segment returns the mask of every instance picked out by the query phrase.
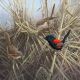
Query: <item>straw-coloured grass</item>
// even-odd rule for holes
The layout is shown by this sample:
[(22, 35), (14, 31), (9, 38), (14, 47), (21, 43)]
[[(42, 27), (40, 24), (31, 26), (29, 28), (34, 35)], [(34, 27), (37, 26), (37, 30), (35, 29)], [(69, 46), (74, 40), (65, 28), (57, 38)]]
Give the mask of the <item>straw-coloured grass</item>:
[[(63, 1), (58, 12), (54, 15), (56, 17), (54, 18), (53, 19), (54, 9), (55, 9), (53, 5), (51, 16), (48, 16), (48, 9), (47, 0), (45, 0), (45, 4), (43, 4), (47, 7), (45, 9), (47, 16), (44, 16), (47, 18), (43, 18), (40, 22), (40, 23), (38, 22), (34, 25), (27, 16), (27, 12), (23, 10), (26, 10), (26, 8), (23, 8), (22, 0), (21, 1), (20, 3), (20, 0), (13, 0), (15, 5), (11, 5), (13, 6), (8, 8), (3, 4), (4, 3), (2, 0), (1, 4), (2, 2), (2, 7), (6, 10), (9, 10), (11, 15), (13, 18), (14, 25), (13, 25), (12, 29), (8, 30), (7, 30), (0, 28), (0, 80), (80, 80), (79, 76), (80, 76), (80, 37), (80, 27), (79, 29), (80, 23), (80, 19), (79, 21), (80, 13), (80, 5), (71, 11), (70, 12), (71, 7), (69, 7), (68, 3), (65, 3), (66, 0), (63, 0)], [(55, 33), (57, 38), (63, 39), (63, 36), (68, 32), (66, 31), (71, 30), (71, 32), (65, 43), (65, 44), (62, 50), (60, 51), (59, 51), (52, 49), (44, 38), (47, 35), (53, 32)], [(5, 35), (4, 31), (5, 33), (6, 31), (9, 35), (10, 40), (15, 47), (22, 53), (21, 57), (18, 59), (8, 57), (7, 48), (7, 43)], [(47, 25), (47, 29), (46, 26), (42, 27), (46, 22)], [(40, 28), (41, 26), (41, 30)], [(24, 17), (25, 16), (27, 17)]]

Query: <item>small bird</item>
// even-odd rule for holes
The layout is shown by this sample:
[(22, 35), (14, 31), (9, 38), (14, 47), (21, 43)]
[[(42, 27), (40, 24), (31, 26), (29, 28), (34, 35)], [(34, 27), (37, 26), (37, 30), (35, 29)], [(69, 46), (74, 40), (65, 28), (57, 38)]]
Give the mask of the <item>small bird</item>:
[(22, 52), (20, 51), (11, 43), (10, 36), (7, 32), (4, 32), (5, 38), (7, 45), (7, 51), (8, 57), (14, 59), (18, 59), (22, 57)]
[(51, 47), (57, 50), (61, 50), (65, 42), (65, 41), (69, 35), (71, 30), (70, 29), (64, 37), (63, 40), (61, 40), (57, 39), (54, 35), (50, 35), (52, 34), (46, 36), (45, 38), (48, 42)]

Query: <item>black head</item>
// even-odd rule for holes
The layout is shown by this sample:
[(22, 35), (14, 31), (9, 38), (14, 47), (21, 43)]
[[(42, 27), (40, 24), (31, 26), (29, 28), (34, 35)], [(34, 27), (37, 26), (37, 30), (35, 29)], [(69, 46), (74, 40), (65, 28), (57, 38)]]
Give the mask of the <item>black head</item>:
[(44, 38), (48, 41), (51, 41), (52, 40), (56, 38), (52, 35), (48, 35)]

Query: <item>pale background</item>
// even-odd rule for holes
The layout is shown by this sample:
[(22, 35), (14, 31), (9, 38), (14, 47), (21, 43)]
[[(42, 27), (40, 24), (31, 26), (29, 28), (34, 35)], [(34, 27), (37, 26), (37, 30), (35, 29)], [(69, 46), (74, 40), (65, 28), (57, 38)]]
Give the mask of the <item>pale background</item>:
[[(42, 18), (41, 10), (38, 9), (41, 7), (41, 0), (28, 0), (26, 1), (26, 9), (27, 9), (27, 12), (29, 17), (30, 16), (32, 19), (34, 19), (34, 20), (38, 20)], [(7, 26), (12, 24), (12, 19), (11, 16), (9, 14), (5, 9), (3, 9), (3, 7), (4, 5), (9, 6), (9, 2), (11, 2), (12, 0), (2, 0), (0, 1), (0, 24), (4, 25), (4, 26)], [(48, 0), (48, 9), (50, 9), (48, 11), (51, 12), (51, 9), (54, 3), (55, 3), (56, 7), (55, 7), (55, 12), (57, 12), (60, 6), (61, 3), (60, 3), (60, 0)], [(79, 0), (69, 0), (73, 4), (79, 3)], [(34, 1), (34, 4), (33, 4), (33, 1)], [(75, 3), (75, 2), (77, 2)], [(3, 4), (5, 4), (3, 5)], [(2, 4), (3, 3), (3, 4)]]

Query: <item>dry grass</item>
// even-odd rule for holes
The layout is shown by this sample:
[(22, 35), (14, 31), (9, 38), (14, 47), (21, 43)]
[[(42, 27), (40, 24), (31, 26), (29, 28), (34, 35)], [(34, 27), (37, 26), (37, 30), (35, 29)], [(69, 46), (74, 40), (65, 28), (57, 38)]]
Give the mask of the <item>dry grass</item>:
[[(24, 8), (23, 10), (23, 6), (20, 1), (21, 0), (13, 0), (15, 5), (11, 5), (13, 6), (8, 8), (2, 3), (4, 3), (2, 0), (1, 4), (5, 6), (1, 6), (6, 10), (9, 10), (12, 17), (13, 17), (14, 25), (12, 28), (13, 29), (8, 30), (0, 29), (0, 67), (0, 80), (80, 80), (79, 76), (80, 76), (80, 38), (80, 17), (80, 5), (74, 8), (68, 7), (70, 6), (66, 3), (64, 2), (67, 0), (63, 0), (62, 4), (57, 14), (53, 16), (57, 17), (52, 20), (45, 20), (47, 21), (42, 20), (44, 24), (44, 22), (46, 22), (48, 23), (48, 27), (45, 29), (43, 26), (42, 29), (39, 29), (40, 26), (33, 25), (33, 24), (27, 16), (26, 9)], [(63, 37), (70, 28), (71, 30), (71, 32), (68, 39), (66, 41), (65, 45), (61, 51), (57, 51), (53, 49), (48, 45), (47, 41), (44, 40), (44, 37), (48, 34), (52, 33), (52, 32), (56, 33), (57, 37), (62, 39)], [(14, 59), (8, 58), (6, 45), (7, 46), (5, 37), (3, 33), (3, 31), (5, 31), (10, 35), (10, 39), (14, 45), (18, 50), (22, 52), (22, 57), (19, 59)], [(47, 16), (45, 17), (48, 17), (47, 2), (47, 0), (45, 0), (45, 4), (46, 8), (45, 8), (47, 12)], [(52, 18), (53, 8), (52, 10), (51, 16)], [(26, 17), (26, 18), (24, 17), (25, 15)], [(13, 9), (15, 8), (16, 10)], [(73, 9), (73, 11), (71, 10)]]

